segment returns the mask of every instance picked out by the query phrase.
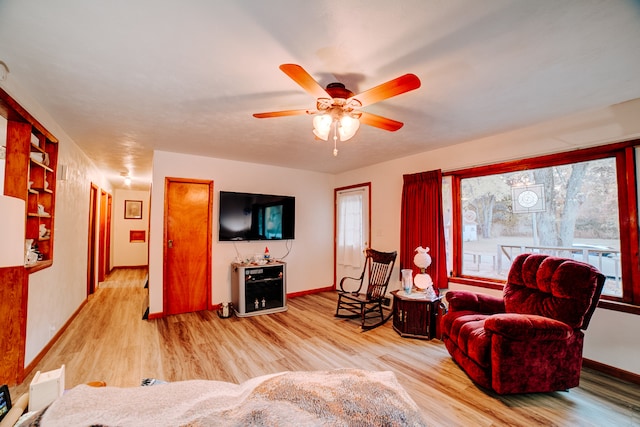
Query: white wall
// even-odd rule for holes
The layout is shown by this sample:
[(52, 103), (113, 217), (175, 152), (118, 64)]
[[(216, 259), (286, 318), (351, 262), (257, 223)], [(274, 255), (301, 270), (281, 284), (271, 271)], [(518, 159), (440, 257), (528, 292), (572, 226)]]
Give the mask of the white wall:
[[(284, 260), (287, 264), (287, 294), (333, 286), (333, 176), (327, 174), (205, 157), (155, 151), (153, 162), (153, 182), (151, 198), (150, 248), (149, 263), (149, 289), (150, 313), (161, 313), (163, 309), (163, 275), (162, 266), (163, 254), (164, 182), (166, 177), (214, 180), (214, 199), (212, 217), (212, 304), (231, 300), (231, 264), (238, 255), (250, 255), (264, 252), (265, 242), (219, 242), (217, 238), (218, 229), (219, 191), (229, 191), (263, 193), (292, 196), (296, 197), (295, 240), (288, 241), (291, 247), (290, 253)], [(287, 241), (268, 241), (271, 257), (280, 258), (287, 254)]]
[[(400, 247), (400, 211), (403, 174), (440, 169), (447, 171), (573, 149), (640, 137), (640, 121), (636, 119), (640, 113), (640, 99), (597, 111), (592, 111), (538, 125), (534, 128), (524, 129), (467, 142), (446, 148), (437, 149), (341, 174), (336, 177), (336, 186), (345, 186), (357, 183), (371, 181), (373, 246), (395, 249)], [(584, 352), (586, 358), (633, 373), (640, 374), (640, 342), (636, 336), (640, 328), (640, 316), (597, 308), (586, 334)], [(489, 290), (474, 288), (479, 291), (491, 293)], [(461, 287), (452, 283), (452, 289)]]
[[(112, 244), (112, 267), (122, 267), (145, 266), (148, 264), (148, 248), (149, 234), (148, 230), (149, 218), (149, 191), (138, 191), (117, 189), (113, 199), (112, 225), (113, 223)], [(142, 201), (142, 219), (124, 219), (124, 208), (125, 200), (138, 200)], [(130, 242), (130, 230), (145, 230), (145, 242)]]

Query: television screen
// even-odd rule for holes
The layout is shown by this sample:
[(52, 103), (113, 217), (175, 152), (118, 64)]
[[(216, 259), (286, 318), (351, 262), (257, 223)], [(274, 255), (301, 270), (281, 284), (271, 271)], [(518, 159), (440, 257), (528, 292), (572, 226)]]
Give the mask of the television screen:
[(295, 198), (291, 196), (286, 196), (220, 191), (219, 234), (219, 241), (264, 240), (287, 240), (294, 239), (295, 219)]

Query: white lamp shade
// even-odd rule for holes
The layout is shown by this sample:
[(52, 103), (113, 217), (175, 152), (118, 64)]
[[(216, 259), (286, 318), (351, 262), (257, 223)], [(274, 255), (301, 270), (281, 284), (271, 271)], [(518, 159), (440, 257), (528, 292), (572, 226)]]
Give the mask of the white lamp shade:
[(360, 125), (359, 120), (351, 117), (345, 114), (340, 120), (340, 124), (338, 128), (338, 131), (341, 141), (345, 141), (353, 137), (357, 131)]
[(0, 195), (0, 210), (1, 214), (0, 225), (0, 262), (0, 267), (7, 267), (24, 265), (25, 255), (25, 202), (21, 199), (8, 196)]
[(313, 130), (314, 135), (318, 138), (327, 141), (331, 127), (332, 121), (333, 121), (332, 117), (328, 114), (324, 114), (322, 115), (316, 115), (313, 120), (314, 132)]

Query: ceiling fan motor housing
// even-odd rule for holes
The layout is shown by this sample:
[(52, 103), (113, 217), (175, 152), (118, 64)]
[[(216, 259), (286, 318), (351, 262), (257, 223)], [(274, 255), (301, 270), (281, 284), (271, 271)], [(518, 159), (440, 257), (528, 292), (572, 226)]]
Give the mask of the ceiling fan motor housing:
[(333, 98), (338, 98), (347, 99), (355, 95), (354, 93), (347, 89), (344, 84), (336, 82), (330, 83), (326, 86), (326, 92)]

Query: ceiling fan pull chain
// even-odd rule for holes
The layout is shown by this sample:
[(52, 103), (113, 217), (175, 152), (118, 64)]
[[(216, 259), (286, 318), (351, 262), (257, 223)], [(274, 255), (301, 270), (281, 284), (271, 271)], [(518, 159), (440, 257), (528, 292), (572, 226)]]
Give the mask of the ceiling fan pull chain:
[(337, 139), (338, 139), (337, 135), (337, 131), (338, 121), (336, 120), (334, 120), (334, 133), (333, 137), (334, 143), (334, 148), (333, 153), (334, 157), (337, 156), (338, 152), (337, 147)]

